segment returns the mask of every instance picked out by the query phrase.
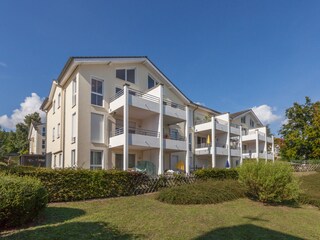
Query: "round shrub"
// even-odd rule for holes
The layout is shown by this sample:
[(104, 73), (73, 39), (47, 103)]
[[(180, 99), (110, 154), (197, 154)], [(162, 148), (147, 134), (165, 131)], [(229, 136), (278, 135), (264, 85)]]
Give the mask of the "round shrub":
[(216, 181), (211, 180), (209, 181), (197, 182), (197, 183), (164, 189), (158, 194), (157, 199), (163, 202), (174, 204), (210, 204), (219, 203), (245, 197), (245, 189), (240, 185), (238, 181), (234, 180)]
[(39, 212), (45, 208), (47, 203), (47, 193), (45, 189), (42, 185), (39, 180), (29, 177), (20, 177), (12, 175), (6, 175), (0, 174), (0, 228), (5, 228), (19, 226), (25, 223), (27, 223), (33, 220), (38, 216)]
[(299, 183), (293, 175), (292, 169), (290, 165), (286, 163), (277, 162), (275, 163), (268, 163), (259, 161), (261, 162), (247, 162), (242, 165), (238, 170), (239, 174), (239, 180), (242, 185), (246, 187), (246, 192), (248, 196), (254, 199), (262, 202), (275, 203), (280, 203), (290, 201), (296, 201), (299, 196)]

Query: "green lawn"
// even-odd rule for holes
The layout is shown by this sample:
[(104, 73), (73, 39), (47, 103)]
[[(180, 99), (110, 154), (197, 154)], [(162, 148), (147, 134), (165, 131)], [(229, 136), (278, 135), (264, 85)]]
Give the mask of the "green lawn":
[[(60, 203), (50, 204), (38, 222), (31, 227), (9, 232), (2, 232), (1, 239), (9, 240), (38, 239), (73, 239), (77, 240), (100, 239), (230, 239), (320, 239), (320, 209), (307, 205), (297, 208), (281, 206), (269, 206), (246, 199), (241, 199), (220, 204), (200, 205), (172, 205), (160, 202), (155, 199), (156, 194), (79, 202)], [(313, 174), (298, 174), (302, 181), (302, 190), (314, 199), (320, 199), (320, 173)]]
[(213, 205), (192, 205), (186, 206), (165, 204), (155, 200), (155, 195), (128, 197), (93, 201), (50, 204), (45, 213), (44, 218), (39, 225), (5, 234), (1, 239), (74, 239), (78, 240), (85, 239), (132, 239), (136, 238), (147, 239), (319, 239), (320, 235), (320, 211), (316, 208), (309, 206), (304, 206), (300, 208), (294, 208), (279, 206), (264, 206), (263, 204), (244, 199)]

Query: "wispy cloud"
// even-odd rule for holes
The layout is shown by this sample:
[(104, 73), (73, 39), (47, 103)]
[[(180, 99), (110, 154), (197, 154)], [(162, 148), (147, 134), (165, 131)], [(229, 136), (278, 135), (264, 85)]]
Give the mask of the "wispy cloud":
[(6, 69), (7, 65), (5, 62), (4, 62), (0, 62), (0, 67), (5, 67)]
[(276, 109), (273, 107), (266, 105), (262, 105), (253, 107), (252, 109), (257, 116), (261, 121), (264, 124), (270, 124), (281, 120), (282, 118), (281, 116), (274, 113)]
[(14, 130), (17, 123), (19, 123), (23, 122), (25, 116), (32, 113), (37, 112), (38, 112), (43, 120), (45, 117), (45, 113), (41, 111), (40, 112), (40, 107), (43, 101), (36, 93), (32, 93), (31, 96), (26, 97), (24, 101), (20, 104), (20, 108), (18, 109), (13, 110), (11, 116), (5, 115), (0, 116), (0, 126), (5, 128), (8, 129)]

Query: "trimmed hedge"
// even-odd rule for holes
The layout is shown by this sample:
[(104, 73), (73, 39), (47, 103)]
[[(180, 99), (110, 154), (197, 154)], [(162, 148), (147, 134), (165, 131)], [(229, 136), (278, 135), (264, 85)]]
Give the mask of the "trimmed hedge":
[(239, 175), (239, 181), (246, 187), (248, 196), (252, 198), (262, 202), (277, 203), (281, 203), (291, 201), (296, 201), (299, 196), (299, 183), (293, 175), (292, 169), (290, 165), (285, 163), (277, 162), (273, 163), (257, 162), (246, 162), (238, 169)]
[(199, 182), (192, 184), (175, 187), (164, 189), (158, 194), (157, 199), (160, 201), (172, 204), (212, 204), (219, 203), (245, 197), (245, 189), (240, 185), (238, 181), (234, 180), (228, 180), (220, 181), (208, 180), (210, 181)]
[(47, 192), (38, 179), (33, 178), (25, 176), (26, 177), (19, 177), (17, 176), (0, 174), (0, 228), (15, 227), (29, 222), (33, 220), (38, 216), (39, 212), (43, 210), (46, 206), (47, 202)]
[(238, 173), (237, 169), (233, 168), (229, 169), (219, 169), (213, 168), (209, 169), (200, 169), (195, 171), (194, 174), (198, 180), (207, 180), (211, 179), (216, 180), (235, 179), (234, 180), (238, 179)]
[(147, 176), (142, 173), (111, 170), (94, 170), (96, 171), (78, 169), (80, 170), (68, 169), (56, 170), (50, 169), (27, 167), (12, 167), (10, 168), (2, 169), (3, 172), (20, 176), (31, 176), (40, 180), (48, 192), (48, 198), (49, 202), (73, 201), (100, 198), (124, 196), (132, 195), (132, 190), (135, 188), (136, 184), (140, 184)]

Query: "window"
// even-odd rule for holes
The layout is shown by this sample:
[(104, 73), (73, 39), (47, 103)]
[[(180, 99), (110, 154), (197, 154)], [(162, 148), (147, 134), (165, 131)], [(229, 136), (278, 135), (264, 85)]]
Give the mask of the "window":
[(72, 106), (75, 106), (76, 105), (76, 101), (77, 87), (77, 83), (75, 78), (72, 82)]
[(45, 140), (42, 140), (42, 149), (45, 149), (46, 148), (46, 144)]
[(98, 169), (102, 169), (102, 158), (103, 152), (101, 151), (91, 151), (90, 158), (90, 169), (93, 170)]
[(55, 112), (55, 105), (56, 103), (54, 99), (53, 104), (53, 115)]
[(42, 129), (42, 136), (45, 137), (46, 135), (46, 128), (44, 126)]
[(250, 127), (254, 127), (255, 125), (254, 121), (251, 119), (250, 120)]
[(99, 106), (103, 106), (103, 81), (94, 79), (92, 79), (91, 84), (91, 104)]
[(242, 116), (244, 117), (241, 117), (241, 123), (244, 123), (245, 125), (246, 121), (246, 116)]
[[(123, 154), (116, 154), (115, 157), (115, 168), (121, 170), (123, 170)], [(135, 163), (135, 154), (129, 154), (128, 168), (134, 168), (136, 164)]]
[(104, 117), (103, 115), (91, 113), (91, 141), (94, 142), (98, 143), (102, 143), (104, 142), (103, 135), (104, 130), (103, 129), (104, 121)]
[(62, 154), (60, 152), (59, 157), (59, 167), (62, 167)]
[(156, 85), (158, 85), (158, 82), (154, 80), (151, 76), (148, 76), (148, 89), (152, 88)]
[(71, 141), (73, 144), (76, 140), (76, 113), (73, 113), (72, 118), (71, 134)]
[(170, 138), (174, 140), (179, 140), (179, 133), (177, 129), (170, 129)]
[(75, 156), (76, 158), (75, 154), (75, 150), (72, 150), (71, 153), (71, 166), (74, 167), (76, 166), (76, 163)]
[(135, 83), (135, 69), (117, 69), (116, 72), (116, 78), (120, 78), (119, 79), (133, 83)]
[(56, 167), (56, 155), (54, 155), (54, 167)]
[(60, 108), (61, 104), (61, 93), (59, 93), (58, 96), (58, 110)]
[(55, 141), (55, 127), (53, 127), (52, 134), (52, 141)]
[(60, 125), (61, 127), (60, 123), (58, 123), (57, 128), (57, 138), (60, 138)]

